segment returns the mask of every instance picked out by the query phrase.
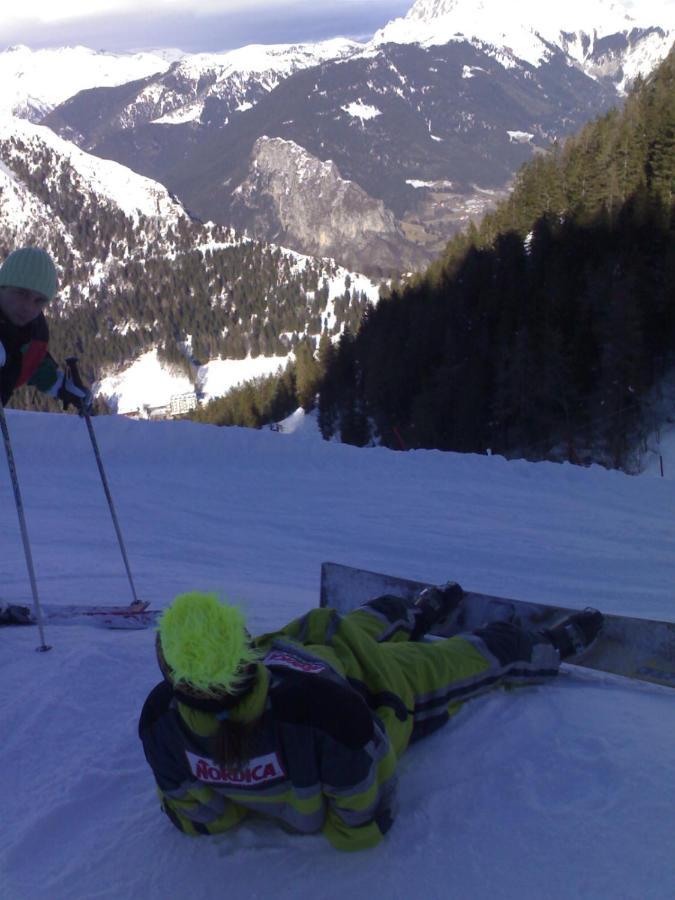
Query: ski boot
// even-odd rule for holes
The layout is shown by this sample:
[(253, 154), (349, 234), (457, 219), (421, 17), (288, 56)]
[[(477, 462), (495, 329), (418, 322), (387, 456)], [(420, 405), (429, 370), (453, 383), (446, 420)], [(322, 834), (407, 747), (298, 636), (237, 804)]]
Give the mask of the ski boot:
[(448, 619), (457, 608), (464, 596), (464, 591), (458, 583), (451, 581), (439, 586), (433, 586), (423, 589), (414, 600), (414, 606), (416, 618), (414, 633), (411, 639), (416, 640), (423, 636), (435, 626)]
[(544, 633), (558, 651), (562, 660), (584, 653), (593, 643), (603, 626), (604, 616), (599, 611), (590, 608), (580, 612), (572, 614), (550, 629), (545, 629)]

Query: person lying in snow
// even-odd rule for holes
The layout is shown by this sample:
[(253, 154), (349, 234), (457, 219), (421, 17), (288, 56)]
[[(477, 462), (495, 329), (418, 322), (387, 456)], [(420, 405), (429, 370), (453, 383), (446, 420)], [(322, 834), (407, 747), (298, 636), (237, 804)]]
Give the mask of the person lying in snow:
[(548, 632), (534, 633), (504, 622), (493, 622), (473, 632), (421, 643), (424, 634), (454, 611), (464, 592), (455, 582), (424, 590), (413, 602), (390, 596), (377, 597), (343, 617), (329, 608), (317, 608), (278, 631), (251, 640), (240, 609), (220, 602), (215, 594), (190, 593), (179, 596), (159, 619), (156, 650), (164, 680), (149, 694), (140, 716), (139, 735), (157, 784), (163, 810), (178, 829), (193, 836), (224, 832), (252, 812), (276, 819), (282, 826), (301, 833), (322, 832), (337, 849), (354, 850), (376, 846), (392, 824), (396, 811), (396, 765), (408, 744), (440, 728), (465, 701), (497, 685), (533, 684), (555, 676), (561, 661), (592, 644), (604, 619), (597, 610), (573, 614)]
[(67, 373), (61, 370), (48, 351), (49, 332), (44, 313), (47, 304), (54, 299), (57, 289), (57, 277), (54, 264), (48, 252), (35, 247), (23, 247), (9, 254), (0, 268), (0, 401), (6, 405), (15, 389), (24, 384), (30, 384), (46, 394), (61, 400), (65, 410), (71, 403), (82, 413), (91, 411), (92, 397), (89, 390), (74, 383)]

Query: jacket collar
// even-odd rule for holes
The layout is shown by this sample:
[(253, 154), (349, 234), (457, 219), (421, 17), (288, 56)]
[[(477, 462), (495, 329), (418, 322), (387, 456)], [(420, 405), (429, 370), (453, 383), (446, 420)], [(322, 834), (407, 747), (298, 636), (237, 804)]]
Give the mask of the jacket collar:
[[(268, 694), (270, 678), (269, 672), (262, 663), (257, 663), (255, 685), (229, 712), (228, 718), (233, 721), (245, 723), (253, 721), (261, 716), (265, 708)], [(218, 722), (217, 713), (198, 709), (178, 700), (178, 710), (183, 720), (194, 733), (202, 735), (211, 735), (217, 730)]]

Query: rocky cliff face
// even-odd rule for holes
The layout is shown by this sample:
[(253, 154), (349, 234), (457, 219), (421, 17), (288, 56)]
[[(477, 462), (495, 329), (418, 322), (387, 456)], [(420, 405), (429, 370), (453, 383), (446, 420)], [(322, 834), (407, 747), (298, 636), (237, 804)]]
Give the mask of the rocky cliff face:
[(343, 259), (349, 258), (365, 271), (400, 271), (402, 263), (412, 269), (423, 261), (421, 252), (405, 238), (395, 218), (382, 201), (369, 196), (358, 184), (343, 178), (337, 166), (331, 161), (321, 161), (293, 141), (263, 136), (254, 143), (248, 176), (235, 191), (232, 210), (235, 221), (256, 236), (265, 235), (289, 247), (300, 248), (305, 252)]

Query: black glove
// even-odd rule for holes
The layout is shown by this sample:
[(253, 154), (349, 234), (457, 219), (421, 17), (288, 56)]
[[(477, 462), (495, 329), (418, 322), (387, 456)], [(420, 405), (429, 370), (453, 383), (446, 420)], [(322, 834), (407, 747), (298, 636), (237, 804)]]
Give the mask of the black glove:
[(90, 415), (92, 411), (93, 397), (91, 392), (84, 384), (80, 385), (75, 384), (67, 372), (64, 376), (62, 385), (57, 392), (57, 396), (63, 403), (64, 410), (67, 410), (71, 404), (78, 409), (80, 416)]
[(28, 625), (33, 624), (30, 608), (29, 607), (10, 604), (0, 604), (0, 625), (11, 625), (15, 624), (22, 625)]

